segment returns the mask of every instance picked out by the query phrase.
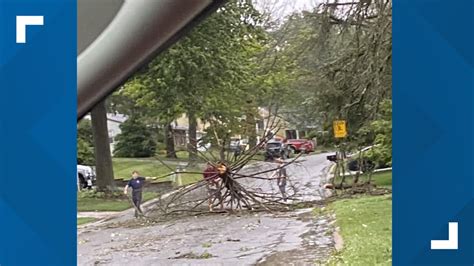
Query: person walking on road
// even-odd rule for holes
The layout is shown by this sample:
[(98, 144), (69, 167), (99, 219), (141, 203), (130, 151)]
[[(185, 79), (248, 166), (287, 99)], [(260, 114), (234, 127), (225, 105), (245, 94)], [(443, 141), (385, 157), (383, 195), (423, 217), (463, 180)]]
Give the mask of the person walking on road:
[(287, 201), (286, 187), (287, 179), (288, 178), (286, 169), (283, 164), (284, 164), (284, 161), (280, 158), (276, 159), (276, 161), (278, 163), (278, 167), (273, 174), (272, 177), (277, 179), (277, 183), (280, 191), (285, 202)]
[(132, 187), (132, 199), (135, 209), (135, 217), (138, 218), (139, 214), (143, 214), (142, 209), (141, 211), (142, 193), (142, 189), (145, 183), (145, 178), (140, 176), (138, 171), (133, 171), (132, 173), (132, 177), (127, 184), (124, 189), (124, 194), (128, 196), (128, 189)]

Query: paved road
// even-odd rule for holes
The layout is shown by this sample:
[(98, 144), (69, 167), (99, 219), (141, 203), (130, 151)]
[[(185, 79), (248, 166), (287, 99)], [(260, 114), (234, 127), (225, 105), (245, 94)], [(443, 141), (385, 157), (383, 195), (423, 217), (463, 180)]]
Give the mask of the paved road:
[[(119, 217), (120, 221), (129, 220), (119, 227), (113, 225), (113, 221), (78, 229), (78, 265), (227, 265), (233, 263), (239, 265), (265, 264), (270, 265), (312, 265), (316, 261), (326, 259), (333, 250), (334, 244), (332, 234), (332, 217), (321, 217), (315, 218), (310, 208), (297, 211), (273, 214), (264, 213), (240, 215), (218, 214), (196, 217), (188, 217), (177, 220), (153, 224), (142, 224), (127, 217)], [(322, 182), (324, 182), (325, 172), (329, 165), (325, 158), (327, 154), (320, 154), (301, 158), (299, 163), (290, 165), (288, 169), (292, 184), (298, 189), (300, 200), (306, 201), (323, 198)], [(245, 173), (273, 167), (269, 162), (247, 168)], [(255, 184), (267, 190), (277, 186), (262, 180), (269, 184)]]

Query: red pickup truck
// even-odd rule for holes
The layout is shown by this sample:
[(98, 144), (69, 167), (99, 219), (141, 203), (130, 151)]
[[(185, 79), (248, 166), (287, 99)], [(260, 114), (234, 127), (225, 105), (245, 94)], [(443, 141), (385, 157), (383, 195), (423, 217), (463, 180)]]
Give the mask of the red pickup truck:
[(288, 139), (287, 138), (286, 143), (294, 153), (301, 153), (299, 152), (307, 153), (314, 152), (315, 148), (313, 141), (305, 139)]

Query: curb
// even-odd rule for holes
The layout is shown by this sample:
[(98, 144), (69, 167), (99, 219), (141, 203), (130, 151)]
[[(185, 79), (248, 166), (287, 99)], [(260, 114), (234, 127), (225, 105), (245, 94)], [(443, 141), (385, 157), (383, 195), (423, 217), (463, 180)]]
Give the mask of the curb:
[[(77, 229), (84, 229), (90, 226), (97, 226), (109, 221), (113, 219), (121, 216), (127, 214), (127, 212), (130, 212), (134, 210), (133, 206), (132, 208), (127, 209), (119, 212), (117, 212), (106, 217), (99, 219), (96, 221), (89, 223), (84, 224), (77, 226)], [(193, 185), (192, 183), (191, 185), (187, 185), (181, 188), (174, 190), (163, 195), (150, 200), (142, 204), (143, 209), (145, 209), (159, 201), (165, 199), (181, 190)]]

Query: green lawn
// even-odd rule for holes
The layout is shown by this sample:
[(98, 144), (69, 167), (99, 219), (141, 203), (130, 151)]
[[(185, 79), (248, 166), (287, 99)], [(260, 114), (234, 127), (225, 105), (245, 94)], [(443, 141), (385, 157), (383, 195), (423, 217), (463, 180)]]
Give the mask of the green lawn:
[(77, 225), (80, 225), (96, 221), (96, 219), (91, 217), (79, 217), (81, 218), (77, 218)]
[[(173, 171), (154, 158), (113, 158), (114, 175), (116, 179), (123, 179), (127, 180), (131, 178), (132, 171), (137, 170), (142, 175), (148, 177), (161, 177), (169, 174)], [(78, 211), (122, 211), (132, 207), (130, 202), (125, 196), (110, 198), (103, 198), (94, 196), (93, 194), (89, 196), (81, 194), (83, 195), (78, 197), (77, 205)], [(187, 171), (196, 173), (183, 173), (181, 180), (183, 185), (193, 183), (202, 179), (202, 170), (198, 167), (186, 169)], [(143, 197), (144, 201), (154, 198), (158, 196), (156, 193), (148, 192), (144, 192)], [(165, 178), (153, 179), (146, 181), (149, 182), (160, 182), (174, 180), (171, 175)], [(169, 165), (174, 171), (179, 161), (169, 162)]]
[[(160, 160), (167, 161), (182, 161), (186, 162), (189, 158), (189, 153), (186, 151), (177, 151), (176, 153), (177, 159), (171, 158), (166, 158), (166, 151), (161, 151), (157, 156)], [(205, 160), (201, 157), (205, 157), (211, 160), (215, 160), (213, 159), (219, 157), (219, 150), (215, 149), (209, 149), (211, 150), (200, 152), (198, 152), (198, 157), (203, 163), (204, 161)]]
[[(128, 209), (132, 207), (130, 202), (125, 195), (121, 198), (117, 198), (111, 199), (106, 198), (84, 197), (78, 197), (77, 204), (77, 210), (80, 211), (122, 211)], [(144, 202), (154, 198), (158, 196), (158, 194), (153, 192), (143, 192), (143, 200)]]
[(372, 178), (374, 184), (375, 184), (380, 187), (390, 188), (391, 190), (392, 186), (392, 171), (385, 171), (387, 172), (383, 172), (375, 173)]
[(189, 153), (186, 151), (176, 151), (176, 156), (178, 157), (177, 159), (173, 158), (166, 158), (166, 152), (167, 151), (163, 150), (158, 153), (157, 156), (158, 157), (162, 160), (169, 161), (187, 161), (189, 157)]
[[(374, 173), (372, 176), (371, 182), (377, 186), (378, 187), (380, 187), (392, 189), (392, 171), (385, 171), (387, 172), (382, 172)], [(367, 180), (367, 175), (361, 175), (359, 179), (359, 182), (363, 182)], [(350, 176), (346, 176), (345, 183), (350, 184), (352, 184), (352, 180)], [(342, 177), (338, 177), (335, 182), (336, 184), (340, 184)]]
[(203, 178), (202, 174), (188, 173), (182, 175), (182, 184), (180, 185), (186, 185), (197, 182), (203, 179)]
[[(141, 159), (133, 158), (113, 158), (114, 175), (116, 179), (130, 179), (132, 171), (137, 170), (141, 175), (149, 177), (163, 177), (165, 178), (154, 179), (156, 180), (150, 180), (150, 182), (157, 182), (168, 181), (172, 180), (172, 176), (164, 177), (172, 173), (171, 169), (164, 165), (155, 158), (145, 158)], [(203, 171), (202, 167), (197, 166), (190, 168), (186, 168), (186, 172), (194, 172), (192, 173), (182, 173), (182, 184), (184, 185), (192, 183), (198, 181), (202, 179), (202, 174), (199, 174)], [(178, 161), (172, 161), (166, 164), (174, 170), (178, 164)]]
[(345, 199), (334, 202), (329, 205), (328, 210), (334, 212), (336, 216), (336, 224), (340, 227), (340, 231), (343, 241), (343, 249), (335, 254), (330, 261), (328, 265), (391, 265), (392, 261), (392, 199), (391, 195), (385, 195), (383, 196), (364, 196), (352, 199)]
[[(116, 179), (126, 179), (131, 178), (132, 171), (137, 170), (142, 176), (156, 177), (163, 176), (172, 172), (170, 169), (157, 160), (153, 158), (145, 158), (141, 159), (133, 158), (113, 158), (114, 175)], [(173, 170), (176, 168), (177, 162), (172, 164), (168, 164)]]

